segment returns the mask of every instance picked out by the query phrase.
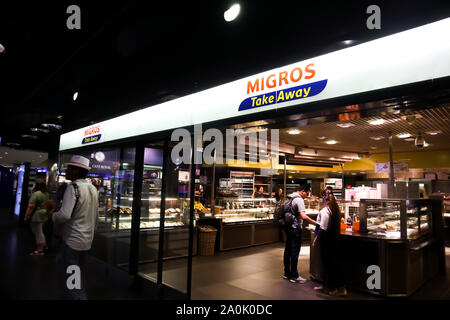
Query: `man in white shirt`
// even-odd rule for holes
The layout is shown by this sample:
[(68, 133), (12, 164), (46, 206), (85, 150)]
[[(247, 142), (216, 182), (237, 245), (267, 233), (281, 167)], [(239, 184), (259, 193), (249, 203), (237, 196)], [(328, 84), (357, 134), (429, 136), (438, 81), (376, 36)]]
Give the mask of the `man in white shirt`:
[(73, 156), (71, 160), (67, 165), (66, 174), (66, 178), (73, 183), (67, 187), (65, 191), (61, 207), (57, 212), (53, 213), (52, 218), (55, 225), (62, 225), (60, 234), (63, 241), (58, 260), (62, 265), (64, 276), (64, 293), (65, 297), (70, 299), (83, 300), (87, 299), (83, 278), (85, 277), (84, 259), (87, 252), (91, 247), (98, 216), (98, 194), (97, 190), (86, 178), (90, 168), (88, 159), (81, 156)]
[(317, 225), (316, 221), (307, 216), (304, 202), (304, 198), (308, 197), (309, 187), (307, 186), (301, 186), (294, 193), (289, 196), (292, 200), (292, 208), (295, 218), (292, 225), (286, 226), (286, 242), (283, 261), (284, 263), (284, 279), (286, 279), (293, 283), (304, 283), (307, 281), (303, 277), (299, 276), (298, 269), (298, 259), (301, 247), (302, 235), (302, 227), (303, 219), (307, 220), (310, 224)]

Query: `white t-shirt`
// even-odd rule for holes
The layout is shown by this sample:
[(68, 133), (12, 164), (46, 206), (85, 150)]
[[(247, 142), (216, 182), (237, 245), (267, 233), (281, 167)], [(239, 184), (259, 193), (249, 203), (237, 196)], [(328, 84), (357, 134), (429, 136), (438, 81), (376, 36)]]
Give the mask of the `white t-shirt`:
[(320, 226), (321, 229), (326, 231), (327, 230), (329, 226), (330, 214), (330, 210), (328, 207), (324, 207), (319, 213), (317, 218), (317, 222)]
[(53, 221), (56, 223), (64, 223), (61, 236), (65, 243), (71, 248), (78, 251), (90, 250), (98, 217), (98, 191), (92, 184), (85, 179), (79, 179), (74, 182), (78, 185), (80, 196), (74, 212), (73, 210), (76, 200), (74, 189), (72, 185), (67, 186), (60, 211), (53, 213)]

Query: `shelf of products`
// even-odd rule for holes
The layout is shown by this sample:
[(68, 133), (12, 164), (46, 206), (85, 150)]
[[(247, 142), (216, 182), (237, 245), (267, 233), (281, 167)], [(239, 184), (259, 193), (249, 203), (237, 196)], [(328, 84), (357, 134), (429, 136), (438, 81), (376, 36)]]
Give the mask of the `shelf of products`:
[(325, 178), (324, 181), (325, 188), (330, 187), (331, 187), (336, 198), (337, 199), (343, 199), (342, 189), (343, 185), (343, 183), (342, 179), (336, 178)]
[(237, 193), (238, 198), (251, 198), (254, 189), (255, 183), (254, 185), (255, 179), (255, 172), (235, 171), (230, 171), (230, 176), (231, 190)]

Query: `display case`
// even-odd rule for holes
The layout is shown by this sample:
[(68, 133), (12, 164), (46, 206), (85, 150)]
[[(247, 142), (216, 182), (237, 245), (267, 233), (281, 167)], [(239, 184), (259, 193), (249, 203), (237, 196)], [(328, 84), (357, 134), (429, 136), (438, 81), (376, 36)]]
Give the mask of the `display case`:
[[(190, 210), (184, 199), (170, 198), (166, 198), (166, 207), (164, 219), (164, 224), (165, 228), (170, 227), (184, 226), (188, 215), (185, 215), (186, 210)], [(147, 215), (141, 213), (140, 224), (140, 229), (142, 230), (159, 228), (160, 224), (160, 203), (161, 201), (159, 197), (150, 197), (147, 199), (141, 199), (141, 201), (148, 204), (143, 206), (148, 213)], [(111, 208), (108, 213), (111, 221), (111, 228), (117, 230), (127, 230), (131, 229), (131, 219), (132, 221), (131, 207), (122, 206)]]
[(274, 198), (218, 198), (216, 201), (216, 205), (214, 215), (215, 218), (220, 218), (225, 223), (241, 222), (245, 221), (266, 220), (273, 219), (273, 215), (276, 201)]
[[(350, 228), (340, 230), (339, 245), (340, 274), (346, 283), (346, 287), (379, 295), (391, 297), (406, 297), (410, 295), (437, 274), (445, 275), (445, 258), (442, 213), (443, 205), (441, 199), (361, 199), (359, 208), (360, 218), (360, 232)], [(314, 245), (311, 238), (310, 257), (310, 273), (312, 278), (318, 281), (323, 280), (323, 269), (320, 248)], [(379, 286), (370, 288), (366, 285), (371, 273), (367, 271), (369, 266), (378, 266), (380, 270)]]
[(430, 202), (426, 199), (404, 200), (398, 200), (392, 199), (386, 200), (362, 199), (360, 203), (360, 221), (361, 231), (370, 235), (380, 236), (395, 239), (416, 239), (430, 233), (431, 227), (431, 209)]

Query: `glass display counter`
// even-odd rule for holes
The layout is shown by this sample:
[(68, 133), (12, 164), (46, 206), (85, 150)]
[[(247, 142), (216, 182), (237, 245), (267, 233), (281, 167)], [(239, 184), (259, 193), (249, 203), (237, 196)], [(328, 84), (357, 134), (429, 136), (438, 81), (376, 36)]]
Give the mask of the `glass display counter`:
[(199, 220), (199, 225), (210, 225), (218, 229), (216, 245), (216, 250), (226, 250), (280, 241), (280, 230), (274, 219), (274, 213), (276, 202), (275, 198), (216, 198), (216, 205), (212, 213), (210, 218), (204, 218)]
[[(339, 240), (340, 246), (338, 257), (345, 282), (347, 287), (379, 295), (393, 297), (404, 297), (410, 295), (426, 282), (436, 275), (445, 273), (445, 259), (442, 210), (443, 206), (442, 200), (426, 199), (361, 199), (359, 208), (360, 222), (360, 231), (350, 231), (353, 229), (341, 229)], [(310, 271), (311, 277), (319, 281), (323, 278), (322, 261), (319, 248), (311, 244)], [(369, 288), (366, 283), (371, 274), (368, 270), (368, 266), (376, 266), (380, 268), (380, 288)], [(313, 239), (313, 230), (311, 234)]]
[(276, 200), (273, 198), (218, 198), (216, 201), (217, 206), (215, 207), (214, 216), (216, 218), (222, 219), (223, 223), (245, 222), (249, 222), (261, 220), (268, 220), (273, 219), (273, 215), (275, 208), (275, 204)]

